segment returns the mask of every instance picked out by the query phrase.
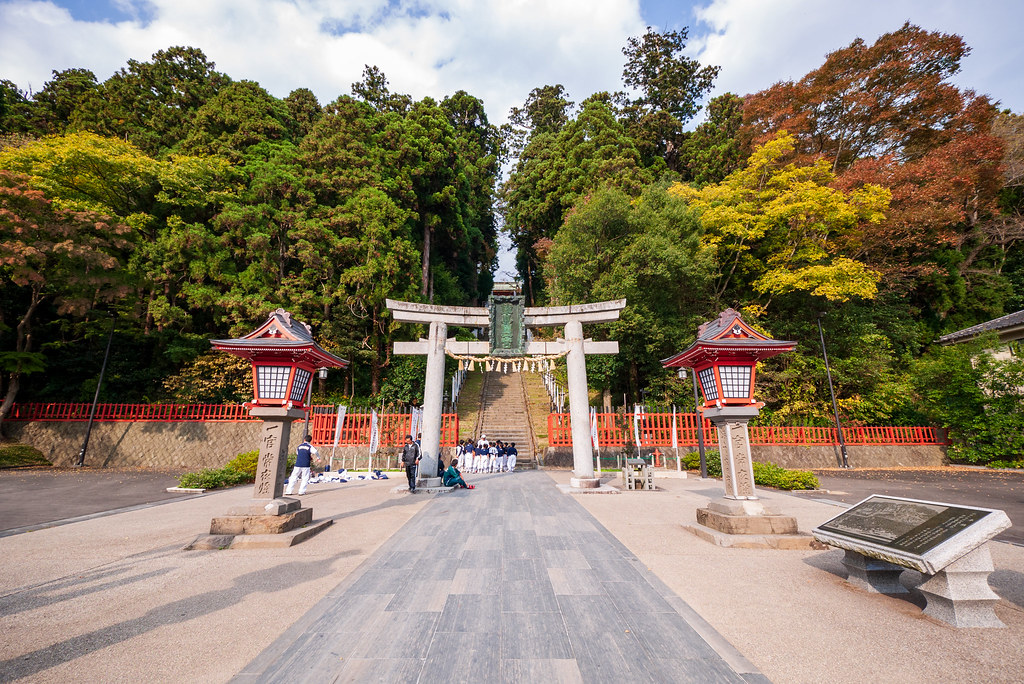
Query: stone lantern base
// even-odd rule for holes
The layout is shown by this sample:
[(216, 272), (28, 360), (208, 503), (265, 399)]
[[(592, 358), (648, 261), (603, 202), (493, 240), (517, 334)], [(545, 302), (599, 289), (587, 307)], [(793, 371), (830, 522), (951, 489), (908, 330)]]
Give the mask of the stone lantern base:
[(771, 506), (765, 506), (761, 500), (732, 500), (723, 498), (712, 502), (705, 508), (696, 510), (697, 523), (727, 534), (748, 535), (783, 534), (797, 534), (798, 529), (795, 517), (783, 515)]

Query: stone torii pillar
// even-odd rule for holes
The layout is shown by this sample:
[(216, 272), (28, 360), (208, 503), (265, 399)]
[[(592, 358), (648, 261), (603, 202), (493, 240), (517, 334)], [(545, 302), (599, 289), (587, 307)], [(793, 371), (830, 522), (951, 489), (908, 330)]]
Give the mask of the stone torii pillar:
[[(618, 343), (614, 341), (596, 342), (583, 337), (582, 323), (605, 323), (617, 320), (627, 301), (623, 300), (557, 307), (525, 307), (524, 322), (527, 328), (564, 326), (565, 338), (554, 342), (534, 341), (526, 346), (525, 355), (552, 355), (565, 353), (567, 360), (568, 382), (574, 465), (573, 487), (590, 488), (599, 486), (599, 480), (595, 478), (589, 420), (589, 406), (585, 362), (586, 354), (618, 354)], [(424, 387), (424, 400), (421, 472), (432, 476), (436, 471), (440, 448), (440, 434), (444, 384), (444, 352), (462, 355), (488, 355), (491, 351), (491, 343), (482, 341), (462, 342), (446, 338), (448, 325), (476, 328), (491, 328), (490, 311), (485, 307), (451, 307), (387, 300), (386, 304), (396, 322), (430, 324), (430, 339), (414, 342), (394, 342), (394, 353), (401, 355), (425, 354), (427, 358), (426, 381)], [(433, 485), (426, 477), (420, 476), (426, 487)]]

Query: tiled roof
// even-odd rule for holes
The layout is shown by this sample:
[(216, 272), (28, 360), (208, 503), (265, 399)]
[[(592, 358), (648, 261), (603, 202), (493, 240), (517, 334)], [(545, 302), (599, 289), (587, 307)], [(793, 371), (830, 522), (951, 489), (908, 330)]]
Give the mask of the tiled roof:
[(996, 332), (1024, 325), (1024, 309), (998, 318), (941, 336), (938, 340), (940, 344), (949, 344), (968, 340), (987, 332)]

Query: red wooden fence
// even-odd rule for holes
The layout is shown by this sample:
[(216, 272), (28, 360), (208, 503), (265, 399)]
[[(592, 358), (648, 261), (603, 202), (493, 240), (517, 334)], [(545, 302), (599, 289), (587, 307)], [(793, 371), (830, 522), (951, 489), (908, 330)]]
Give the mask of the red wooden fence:
[[(947, 445), (951, 443), (942, 429), (930, 427), (843, 427), (843, 433), (846, 445)], [(749, 432), (752, 445), (838, 445), (836, 428), (804, 426), (750, 426)], [(600, 447), (621, 447), (634, 443), (634, 431), (633, 416), (616, 413), (601, 413), (597, 415), (598, 429), (598, 442)], [(641, 447), (670, 447), (672, 443), (672, 413), (646, 413), (641, 416), (639, 430)], [(569, 413), (551, 413), (548, 418), (548, 444), (554, 447), (571, 446), (571, 429)], [(678, 413), (676, 417), (677, 445), (687, 447), (697, 445), (696, 413)], [(702, 425), (705, 443), (713, 447), (717, 445), (717, 433), (712, 423), (705, 418)]]
[[(102, 422), (235, 422), (259, 420), (250, 416), (248, 410), (241, 404), (220, 405), (212, 404), (179, 405), (175, 404), (97, 404), (95, 420)], [(88, 421), (91, 403), (24, 403), (14, 405), (7, 419), (13, 421)], [(314, 406), (310, 424), (314, 446), (333, 446), (337, 414), (335, 406)], [(370, 443), (371, 414), (352, 413), (345, 415), (338, 446), (366, 446)], [(411, 414), (378, 414), (381, 447), (392, 447), (403, 443), (405, 435), (410, 434)], [(454, 446), (457, 441), (459, 425), (457, 414), (442, 414), (441, 446)]]

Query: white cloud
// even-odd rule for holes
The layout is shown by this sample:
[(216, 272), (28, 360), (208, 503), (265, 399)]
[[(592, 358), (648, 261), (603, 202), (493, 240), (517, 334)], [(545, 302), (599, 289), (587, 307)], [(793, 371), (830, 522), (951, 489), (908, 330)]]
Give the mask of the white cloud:
[(827, 53), (846, 46), (859, 36), (869, 44), (882, 34), (899, 29), (906, 20), (928, 30), (960, 34), (973, 51), (962, 63), (962, 72), (955, 78), (959, 85), (991, 96), (1017, 111), (1024, 111), (1024, 79), (1019, 68), (1024, 52), (1018, 30), (1024, 23), (1024, 4), (1013, 0), (982, 0), (969, 3), (958, 0), (862, 0), (856, 3), (822, 2), (818, 0), (715, 0), (696, 11), (700, 23), (690, 36), (700, 36), (692, 42), (701, 62), (723, 66), (714, 94), (731, 91), (741, 95), (761, 90), (780, 80), (797, 80), (823, 62)]
[(561, 82), (578, 102), (595, 91), (618, 89), (623, 58), (620, 51), (627, 36), (640, 34), (644, 28), (636, 0), (529, 0), (390, 3), (385, 0), (147, 0), (148, 23), (133, 21), (110, 23), (76, 21), (68, 11), (44, 0), (9, 0), (0, 4), (0, 74), (24, 88), (40, 89), (52, 70), (79, 67), (92, 69), (102, 81), (132, 58), (145, 62), (156, 51), (176, 44), (199, 47), (231, 78), (255, 80), (281, 98), (296, 87), (310, 87), (324, 103), (348, 91), (367, 63), (381, 67), (395, 91), (439, 99), (462, 88), (483, 100), (492, 121), (503, 121), (510, 107), (521, 104), (532, 87)]

